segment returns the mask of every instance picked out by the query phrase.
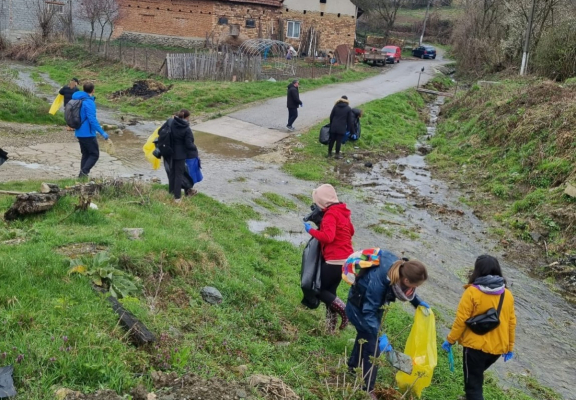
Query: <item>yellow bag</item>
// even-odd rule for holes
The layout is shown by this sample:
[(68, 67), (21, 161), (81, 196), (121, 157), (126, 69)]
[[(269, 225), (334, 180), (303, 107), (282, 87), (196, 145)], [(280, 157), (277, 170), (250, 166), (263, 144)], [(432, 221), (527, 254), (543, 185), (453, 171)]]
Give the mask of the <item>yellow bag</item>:
[(55, 99), (53, 102), (49, 111), (50, 114), (55, 115), (60, 108), (62, 107), (64, 100), (64, 96), (60, 94), (55, 98)]
[(431, 384), (434, 369), (437, 364), (437, 348), (435, 322), (435, 318), (431, 309), (428, 310), (431, 315), (425, 316), (420, 305), (416, 311), (413, 325), (405, 347), (404, 353), (412, 357), (413, 363), (413, 370), (411, 376), (403, 372), (397, 372), (396, 377), (397, 385), (404, 394), (412, 385), (412, 392), (420, 399), (423, 389)]
[(153, 141), (158, 138), (158, 132), (160, 128), (157, 128), (147, 140), (147, 141), (143, 147), (144, 154), (146, 159), (151, 163), (154, 170), (159, 169), (160, 165), (160, 159), (157, 158), (152, 154), (155, 149), (155, 145)]

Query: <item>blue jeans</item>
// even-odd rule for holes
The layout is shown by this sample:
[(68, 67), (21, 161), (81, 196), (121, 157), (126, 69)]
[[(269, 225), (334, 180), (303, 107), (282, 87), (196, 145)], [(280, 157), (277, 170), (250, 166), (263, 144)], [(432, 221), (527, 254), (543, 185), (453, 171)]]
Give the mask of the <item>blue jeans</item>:
[[(378, 346), (378, 340), (377, 336), (367, 333), (358, 331), (352, 352), (348, 362), (348, 367), (350, 371), (358, 368), (362, 369), (363, 378), (365, 383), (364, 388), (367, 392), (371, 392), (374, 388), (378, 370), (378, 366), (372, 364), (370, 357), (379, 357), (380, 353)], [(363, 345), (358, 342), (362, 339), (366, 341)]]

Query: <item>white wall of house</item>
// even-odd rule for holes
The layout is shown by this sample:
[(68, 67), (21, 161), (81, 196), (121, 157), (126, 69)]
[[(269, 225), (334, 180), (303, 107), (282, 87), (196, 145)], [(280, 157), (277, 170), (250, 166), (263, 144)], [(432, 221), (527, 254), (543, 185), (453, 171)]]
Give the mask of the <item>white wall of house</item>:
[[(30, 34), (38, 31), (38, 19), (36, 13), (38, 4), (42, 5), (49, 4), (58, 8), (63, 13), (68, 13), (72, 4), (74, 17), (73, 24), (74, 34), (78, 36), (90, 35), (90, 23), (79, 18), (81, 4), (81, 0), (0, 0), (0, 33), (12, 41), (26, 38)], [(60, 20), (56, 14), (54, 32), (62, 32), (62, 27), (58, 20)], [(97, 22), (96, 27), (96, 32), (100, 35), (100, 27)], [(105, 28), (105, 36), (110, 31)], [(61, 7), (57, 5), (61, 3)]]
[(356, 6), (349, 0), (328, 0), (324, 3), (321, 3), (320, 0), (284, 0), (282, 8), (291, 10), (321, 12), (336, 14), (356, 16)]

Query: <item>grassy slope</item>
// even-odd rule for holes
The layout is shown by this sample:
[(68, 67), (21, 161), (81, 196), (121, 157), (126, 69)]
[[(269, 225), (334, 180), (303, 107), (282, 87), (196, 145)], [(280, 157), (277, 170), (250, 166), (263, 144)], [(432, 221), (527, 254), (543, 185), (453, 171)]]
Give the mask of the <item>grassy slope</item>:
[[(356, 142), (349, 142), (343, 145), (342, 152), (349, 155), (354, 151), (352, 147), (360, 147), (361, 151), (365, 150), (386, 153), (409, 150), (413, 149), (417, 136), (425, 133), (425, 126), (418, 112), (425, 106), (422, 98), (414, 89), (396, 94), (358, 106), (365, 111), (361, 121), (362, 128), (361, 139)], [(325, 121), (301, 136), (297, 140), (302, 145), (294, 147), (295, 157), (283, 166), (285, 170), (298, 178), (308, 180), (333, 182), (337, 179), (331, 166), (333, 161), (326, 159), (327, 146), (318, 143), (318, 134), (321, 127), (329, 121)]]
[(15, 84), (11, 82), (9, 77), (0, 75), (0, 121), (27, 123), (42, 124), (64, 124), (63, 114), (59, 113), (54, 116), (48, 114), (50, 105), (30, 92), (20, 88)]
[(562, 194), (564, 183), (575, 172), (576, 154), (576, 142), (573, 131), (576, 112), (576, 97), (573, 86), (562, 87), (552, 82), (511, 80), (486, 88), (473, 87), (444, 108), (443, 120), (439, 127), (439, 135), (431, 142), (436, 149), (428, 159), (440, 169), (449, 173), (456, 179), (472, 182), (481, 190), (472, 200), (481, 205), (488, 205), (495, 210), (497, 218), (515, 230), (520, 237), (530, 240), (530, 232), (549, 232), (549, 242), (553, 242), (552, 250), (571, 250), (576, 246), (574, 216), (576, 205), (575, 201)]
[[(152, 78), (158, 79), (167, 85), (174, 84), (173, 88), (168, 92), (147, 100), (134, 97), (125, 97), (118, 99), (109, 99), (111, 93), (132, 87), (133, 81), (148, 78), (150, 74), (125, 67), (118, 63), (103, 62), (88, 58), (82, 48), (77, 48), (73, 51), (69, 49), (61, 53), (65, 57), (45, 56), (40, 60), (39, 70), (48, 73), (54, 81), (66, 83), (73, 75), (82, 81), (91, 80), (95, 82), (99, 104), (117, 107), (124, 112), (135, 114), (147, 118), (161, 119), (182, 108), (189, 108), (194, 116), (210, 113), (223, 112), (237, 106), (252, 102), (285, 95), (288, 81), (270, 82), (266, 81), (246, 82), (221, 82), (171, 81), (156, 76)], [(327, 76), (317, 79), (304, 79), (300, 81), (302, 91), (312, 90), (331, 83), (361, 80), (376, 73), (368, 70), (358, 72), (350, 70), (337, 75)]]
[[(324, 379), (333, 382), (339, 360), (344, 362), (344, 350), (353, 336), (352, 328), (337, 337), (322, 336), (323, 308), (311, 312), (300, 307), (299, 270), (301, 250), (285, 242), (279, 242), (249, 232), (245, 220), (257, 216), (246, 206), (228, 207), (200, 194), (180, 207), (174, 206), (164, 188), (139, 187), (143, 197), (128, 187), (108, 191), (93, 200), (100, 209), (71, 214), (77, 199), (62, 198), (57, 207), (45, 214), (3, 225), (1, 240), (20, 238), (27, 239), (21, 245), (0, 245), (0, 308), (3, 322), (0, 326), (0, 356), (5, 364), (14, 363), (18, 399), (37, 400), (51, 398), (55, 388), (66, 387), (88, 391), (103, 387), (125, 392), (140, 380), (149, 385), (146, 373), (155, 368), (235, 379), (231, 367), (246, 364), (250, 373), (261, 373), (280, 377), (306, 399), (346, 398), (335, 392), (327, 396)], [(88, 278), (67, 274), (68, 258), (57, 251), (60, 247), (77, 243), (95, 243), (119, 258), (121, 268), (141, 278), (145, 289), (142, 295), (122, 300), (124, 305), (138, 316), (157, 334), (164, 333), (157, 347), (141, 351), (126, 343), (125, 333), (119, 328), (105, 299), (92, 290)], [(425, 392), (423, 399), (456, 398), (461, 392), (462, 372), (448, 373), (447, 358), (440, 353), (433, 386)], [(403, 346), (411, 316), (395, 305), (387, 317), (387, 330), (397, 348)], [(221, 306), (209, 306), (200, 299), (199, 289), (206, 285), (216, 286), (225, 296)], [(486, 398), (490, 400), (529, 399), (522, 395), (505, 393), (489, 380)], [(145, 232), (141, 241), (129, 241), (121, 229), (125, 227), (143, 227)], [(0, 189), (37, 190), (38, 182), (0, 184)], [(381, 381), (393, 384), (392, 371), (383, 368)], [(11, 197), (0, 197), (0, 209), (5, 210), (11, 202)], [(346, 285), (341, 285), (340, 296), (346, 299)], [(147, 205), (140, 205), (142, 198), (151, 200)]]

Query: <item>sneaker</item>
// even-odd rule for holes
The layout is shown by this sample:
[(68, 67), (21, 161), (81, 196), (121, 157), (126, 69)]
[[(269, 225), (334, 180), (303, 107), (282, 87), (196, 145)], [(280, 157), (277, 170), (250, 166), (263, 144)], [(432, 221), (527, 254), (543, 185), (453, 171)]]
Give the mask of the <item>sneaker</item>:
[(341, 159), (344, 157), (340, 154), (336, 154), (335, 157), (335, 159)]
[(190, 197), (191, 197), (197, 194), (198, 193), (197, 190), (195, 190), (191, 188), (185, 191), (185, 196)]
[(89, 175), (82, 172), (80, 172), (78, 176), (78, 178), (82, 179), (86, 179), (90, 176)]
[(180, 204), (182, 201), (182, 199), (180, 198), (178, 199), (174, 199), (174, 201), (176, 204)]
[(292, 126), (287, 126), (286, 128), (290, 131), (294, 131), (296, 129)]
[(332, 157), (332, 153), (328, 153), (327, 156), (327, 158), (331, 158)]

